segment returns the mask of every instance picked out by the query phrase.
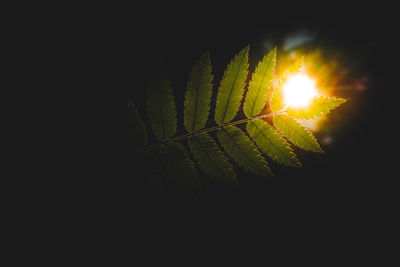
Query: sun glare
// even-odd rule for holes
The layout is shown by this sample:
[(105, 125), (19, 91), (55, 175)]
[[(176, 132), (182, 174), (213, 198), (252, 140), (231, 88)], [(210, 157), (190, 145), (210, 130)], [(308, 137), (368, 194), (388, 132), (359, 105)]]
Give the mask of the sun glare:
[(317, 91), (315, 85), (315, 81), (311, 79), (307, 76), (303, 74), (298, 74), (296, 75), (290, 76), (286, 82), (283, 86), (283, 92), (286, 105), (294, 107), (306, 107), (310, 102), (315, 95), (316, 97)]

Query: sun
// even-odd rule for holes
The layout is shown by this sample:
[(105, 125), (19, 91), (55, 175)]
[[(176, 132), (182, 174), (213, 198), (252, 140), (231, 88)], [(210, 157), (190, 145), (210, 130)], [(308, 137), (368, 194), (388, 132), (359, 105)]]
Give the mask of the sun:
[(283, 86), (283, 92), (285, 104), (292, 107), (299, 108), (306, 107), (317, 94), (317, 90), (315, 86), (316, 81), (312, 79), (304, 74), (298, 74), (289, 77), (286, 82)]

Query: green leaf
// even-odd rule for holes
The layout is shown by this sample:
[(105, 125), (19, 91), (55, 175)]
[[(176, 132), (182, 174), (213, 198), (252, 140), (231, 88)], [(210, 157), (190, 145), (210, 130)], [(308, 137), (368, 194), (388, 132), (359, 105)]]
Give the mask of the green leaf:
[(247, 118), (251, 118), (257, 115), (262, 111), (266, 104), (267, 98), (273, 81), (275, 69), (276, 59), (276, 52), (277, 50), (276, 47), (270, 51), (260, 62), (252, 76), (252, 79), (249, 84), (248, 91), (246, 95), (245, 101), (243, 109), (245, 114)]
[(245, 82), (247, 78), (248, 72), (248, 62), (249, 46), (247, 46), (234, 57), (229, 64), (225, 72), (218, 91), (215, 114), (215, 119), (216, 123), (220, 125), (220, 124), (230, 122), (236, 115), (239, 109), (244, 92)]
[(128, 104), (128, 118), (127, 123), (124, 128), (122, 133), (122, 137), (125, 143), (132, 149), (136, 151), (144, 147), (147, 143), (147, 135), (146, 130), (144, 124), (137, 111), (136, 107), (133, 102), (129, 101)]
[(218, 130), (217, 135), (220, 142), (227, 153), (241, 166), (247, 171), (255, 174), (264, 176), (268, 175), (272, 176), (273, 175), (265, 160), (257, 148), (247, 135), (242, 131), (238, 128), (234, 126), (229, 126)]
[(157, 140), (164, 141), (172, 137), (176, 132), (177, 125), (176, 110), (173, 92), (165, 73), (161, 72), (152, 79), (149, 84), (147, 91), (147, 109), (151, 127), (155, 136)]
[(278, 115), (273, 117), (273, 122), (275, 127), (291, 142), (295, 145), (305, 150), (310, 151), (322, 153), (323, 151), (317, 141), (313, 134), (302, 125), (295, 119), (285, 114), (281, 114), (283, 115)]
[(291, 75), (293, 74), (295, 75), (303, 72), (304, 68), (304, 55), (303, 55), (295, 60), (294, 60), (293, 64), (290, 65), (286, 72), (285, 78), (287, 78), (287, 75)]
[(209, 53), (204, 53), (196, 63), (193, 68), (188, 80), (186, 94), (185, 92), (184, 113), (184, 122), (185, 128), (188, 132), (192, 132), (204, 128), (208, 118), (210, 106), (210, 102), (212, 93), (212, 82), (213, 76), (211, 73), (212, 68)]
[(328, 114), (332, 110), (339, 106), (347, 101), (346, 99), (337, 98), (335, 97), (319, 96), (312, 100), (312, 103), (308, 107), (304, 108), (298, 108), (288, 107), (287, 111), (288, 115), (289, 115), (298, 119), (311, 119), (319, 117)]
[(161, 146), (160, 151), (163, 163), (169, 176), (173, 178), (178, 186), (184, 191), (191, 194), (198, 195), (200, 192), (200, 180), (193, 161), (190, 158), (190, 156), (186, 149), (179, 143), (175, 142)]
[(279, 86), (281, 82), (279, 81), (277, 86), (274, 90), (271, 97), (271, 108), (273, 112), (278, 112), (284, 109), (285, 107), (284, 97), (283, 92)]
[(226, 184), (238, 184), (238, 180), (231, 164), (212, 138), (206, 133), (201, 133), (203, 134), (194, 135), (189, 138), (189, 144), (192, 154), (194, 158), (197, 162), (200, 167), (206, 173), (220, 182)]
[(288, 142), (270, 125), (262, 120), (259, 119), (248, 122), (246, 128), (248, 133), (253, 140), (260, 149), (264, 152), (271, 158), (281, 164), (289, 166), (297, 167), (301, 166), (301, 164), (296, 157)]

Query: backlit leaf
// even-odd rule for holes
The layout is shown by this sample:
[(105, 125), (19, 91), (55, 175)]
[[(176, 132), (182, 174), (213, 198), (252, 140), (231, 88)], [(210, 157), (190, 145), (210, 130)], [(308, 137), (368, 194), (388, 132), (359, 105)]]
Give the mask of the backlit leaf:
[(265, 153), (271, 158), (277, 162), (284, 165), (296, 167), (302, 166), (301, 165), (289, 144), (273, 127), (263, 120), (258, 119), (248, 122), (246, 128), (249, 135), (260, 149)]
[(275, 127), (291, 142), (295, 145), (303, 149), (308, 151), (319, 152), (324, 152), (321, 148), (313, 134), (302, 125), (295, 119), (285, 114), (281, 114), (283, 115), (278, 115), (273, 117), (273, 122)]
[(239, 52), (229, 64), (225, 72), (218, 91), (215, 114), (215, 120), (217, 124), (220, 124), (230, 122), (236, 115), (239, 109), (244, 92), (245, 82), (247, 78), (248, 72), (248, 61), (249, 45), (246, 48)]
[(277, 49), (275, 47), (260, 61), (252, 76), (252, 78), (249, 84), (248, 89), (246, 96), (244, 105), (243, 110), (247, 118), (251, 118), (257, 115), (262, 111), (266, 104), (267, 98), (273, 81), (275, 69), (276, 59), (276, 53)]
[(325, 115), (334, 109), (347, 101), (346, 99), (336, 98), (337, 97), (318, 96), (313, 99), (310, 105), (304, 108), (300, 108), (288, 107), (287, 111), (288, 115), (298, 119), (311, 119), (319, 117)]

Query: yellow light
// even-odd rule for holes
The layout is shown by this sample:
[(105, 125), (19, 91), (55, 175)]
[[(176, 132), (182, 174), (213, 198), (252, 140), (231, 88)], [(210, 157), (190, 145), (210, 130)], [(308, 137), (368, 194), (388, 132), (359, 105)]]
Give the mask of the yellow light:
[(308, 119), (298, 119), (299, 122), (308, 129), (312, 131), (313, 132), (315, 132), (319, 130), (319, 125), (321, 118), (319, 117), (320, 118)]
[(317, 95), (317, 91), (315, 87), (315, 81), (311, 79), (307, 76), (303, 74), (298, 74), (296, 75), (290, 76), (282, 88), (283, 88), (284, 97), (286, 105), (294, 107), (304, 107), (309, 104), (313, 97)]

